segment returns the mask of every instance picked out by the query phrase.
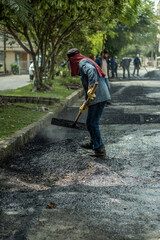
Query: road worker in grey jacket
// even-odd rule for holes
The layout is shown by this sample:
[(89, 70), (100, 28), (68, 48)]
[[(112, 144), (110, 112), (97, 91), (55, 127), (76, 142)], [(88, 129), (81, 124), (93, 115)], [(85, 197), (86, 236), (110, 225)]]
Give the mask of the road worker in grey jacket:
[[(93, 156), (98, 157), (105, 157), (106, 153), (104, 145), (102, 141), (101, 134), (99, 128), (99, 121), (102, 114), (104, 108), (107, 103), (108, 100), (111, 100), (110, 94), (105, 79), (105, 75), (101, 68), (91, 59), (86, 57), (81, 54), (77, 48), (73, 48), (68, 51), (67, 55), (69, 60), (71, 73), (72, 76), (79, 75), (81, 75), (80, 76), (85, 93), (85, 99), (90, 98), (91, 100), (88, 107), (88, 114), (86, 123), (88, 131), (89, 131), (90, 135), (90, 142), (80, 145), (84, 148), (88, 149), (92, 149), (95, 151), (94, 152)], [(94, 86), (95, 82), (98, 82), (98, 86), (96, 91), (95, 94), (92, 94), (92, 90)], [(80, 108), (81, 113), (87, 109), (87, 106), (84, 110), (84, 103)]]

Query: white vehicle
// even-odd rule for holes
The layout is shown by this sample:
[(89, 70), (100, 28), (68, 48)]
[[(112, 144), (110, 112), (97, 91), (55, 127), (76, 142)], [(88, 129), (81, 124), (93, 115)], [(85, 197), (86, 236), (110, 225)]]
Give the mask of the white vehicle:
[(32, 62), (29, 67), (29, 76), (30, 80), (33, 80), (34, 78), (34, 63)]
[[(33, 80), (34, 78), (34, 64), (32, 61), (29, 67), (29, 76), (30, 80)], [(41, 56), (36, 56), (36, 60), (38, 63), (38, 67), (42, 66), (41, 65)]]

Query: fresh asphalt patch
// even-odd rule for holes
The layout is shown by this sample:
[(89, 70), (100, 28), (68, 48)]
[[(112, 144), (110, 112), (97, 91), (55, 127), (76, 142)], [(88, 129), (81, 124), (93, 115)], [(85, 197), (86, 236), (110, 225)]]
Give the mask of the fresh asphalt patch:
[[(0, 239), (25, 240), (67, 240), (132, 240), (158, 240), (160, 236), (160, 180), (160, 166), (159, 162), (160, 156), (159, 145), (160, 139), (159, 108), (158, 103), (159, 99), (153, 97), (156, 91), (151, 82), (150, 87), (140, 86), (131, 87), (129, 81), (127, 86), (118, 85), (112, 87), (112, 104), (105, 109), (101, 119), (101, 131), (107, 154), (107, 159), (100, 159), (94, 158), (89, 155), (92, 151), (81, 149), (80, 143), (89, 139), (88, 132), (76, 129), (50, 125), (43, 130), (14, 157), (9, 159), (4, 169), (0, 169), (1, 191), (1, 206)], [(82, 99), (59, 114), (59, 118), (73, 121), (83, 100)], [(80, 121), (84, 123), (86, 118), (86, 113), (81, 116)], [(54, 205), (53, 209), (47, 208), (50, 203)], [(149, 93), (153, 98), (147, 97)]]

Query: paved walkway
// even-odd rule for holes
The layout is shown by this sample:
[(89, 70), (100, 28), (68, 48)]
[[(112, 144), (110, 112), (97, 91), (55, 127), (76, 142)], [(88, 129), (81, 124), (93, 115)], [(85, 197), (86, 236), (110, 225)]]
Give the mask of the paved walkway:
[(29, 75), (27, 74), (25, 75), (14, 75), (4, 76), (0, 76), (0, 92), (16, 89), (30, 84), (31, 83), (29, 79)]

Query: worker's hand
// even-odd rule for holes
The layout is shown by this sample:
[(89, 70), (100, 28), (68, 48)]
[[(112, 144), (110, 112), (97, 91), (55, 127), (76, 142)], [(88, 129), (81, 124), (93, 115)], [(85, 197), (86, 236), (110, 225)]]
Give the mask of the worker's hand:
[(85, 112), (88, 108), (87, 104), (85, 107), (85, 101), (79, 109), (79, 110), (81, 113)]
[(87, 93), (88, 97), (92, 100), (96, 97), (95, 93), (92, 93), (93, 88), (89, 86), (88, 88), (88, 92)]

